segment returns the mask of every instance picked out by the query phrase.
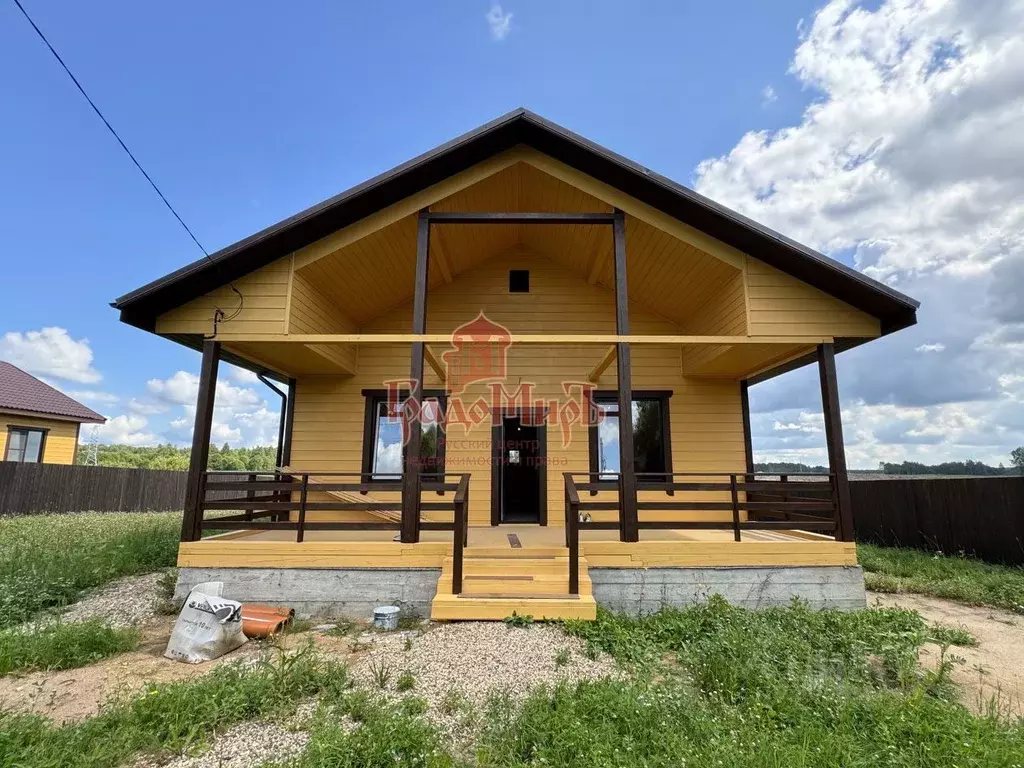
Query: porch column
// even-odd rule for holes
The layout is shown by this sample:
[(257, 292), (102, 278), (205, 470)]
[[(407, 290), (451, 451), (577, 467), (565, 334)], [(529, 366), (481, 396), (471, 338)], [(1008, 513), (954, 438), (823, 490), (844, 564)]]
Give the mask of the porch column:
[(838, 522), (836, 538), (843, 541), (853, 541), (854, 535), (851, 499), (845, 454), (833, 343), (819, 345), (817, 351), (826, 439), (830, 471), (835, 475)]
[(748, 475), (754, 474), (754, 464), (752, 448), (752, 437), (749, 404), (749, 386), (748, 381), (744, 380), (740, 382), (741, 409), (744, 435), (745, 463), (745, 470)]
[[(418, 542), (420, 528), (421, 462), (420, 458), (422, 435), (421, 424), (417, 421), (410, 424), (409, 440), (405, 448), (402, 499), (401, 542), (406, 543)], [(420, 211), (418, 221), (416, 266), (413, 311), (413, 334), (424, 334), (426, 330), (426, 309), (429, 251), (429, 220), (426, 209)], [(410, 388), (409, 407), (419, 415), (423, 400), (424, 342), (413, 342), (411, 346)]]
[(278, 454), (279, 459), (278, 466), (288, 466), (291, 462), (291, 454), (297, 381), (293, 378), (288, 378), (288, 394), (280, 430)]
[(180, 541), (195, 541), (201, 539), (201, 525), (202, 515), (201, 506), (203, 494), (203, 472), (207, 469), (215, 398), (215, 390), (219, 363), (220, 349), (220, 342), (207, 339), (203, 344), (201, 369), (189, 469), (187, 479), (186, 497)]
[[(620, 540), (632, 542), (638, 541), (637, 480), (635, 475), (632, 412), (631, 362), (629, 342), (620, 342), (616, 344), (617, 362), (617, 387), (619, 418), (620, 488)], [(616, 209), (613, 224), (616, 323), (616, 335), (629, 335), (628, 298), (626, 273), (625, 224), (623, 212)]]

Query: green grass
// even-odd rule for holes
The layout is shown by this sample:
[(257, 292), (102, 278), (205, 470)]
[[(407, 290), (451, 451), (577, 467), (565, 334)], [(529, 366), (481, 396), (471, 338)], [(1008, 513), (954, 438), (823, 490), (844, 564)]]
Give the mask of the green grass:
[(1024, 568), (992, 564), (971, 558), (945, 555), (904, 548), (881, 547), (868, 544), (858, 544), (858, 561), (865, 570), (866, 583), (869, 589), (885, 592), (911, 592), (954, 600), (968, 604), (990, 606), (1024, 614)]
[(0, 628), (19, 624), (35, 617), (39, 612), (60, 607), (72, 602), (85, 592), (117, 578), (169, 567), (175, 564), (181, 513), (126, 514), (122, 513), (90, 514), (75, 515), (43, 515), (0, 519)]
[(85, 666), (115, 654), (135, 650), (141, 639), (136, 629), (119, 629), (106, 626), (98, 620), (79, 623), (53, 622), (25, 629), (12, 629), (0, 630), (0, 676), (18, 672), (26, 672), (38, 670), (59, 670)]
[(322, 659), (309, 649), (292, 656), (280, 656), (249, 670), (236, 665), (223, 665), (197, 681), (153, 685), (138, 697), (114, 706), (82, 723), (61, 727), (52, 725), (41, 717), (0, 712), (0, 768), (100, 768), (123, 765), (132, 755), (194, 748), (208, 741), (213, 734), (237, 722), (257, 718), (279, 718), (292, 713), (300, 700), (316, 694), (337, 698), (349, 686), (345, 667)]
[(812, 611), (802, 606), (750, 613), (713, 598), (708, 605), (633, 621), (601, 611), (596, 623), (570, 622), (566, 630), (614, 656), (635, 674), (632, 682), (602, 681), (533, 692), (520, 712), (503, 699), (492, 701), (479, 746), (479, 762), (489, 766), (557, 765), (562, 766), (763, 766), (767, 768), (837, 766), (1014, 766), (1024, 762), (1024, 726), (973, 715), (950, 699), (947, 661), (936, 673), (921, 673), (916, 666), (916, 650), (933, 632), (917, 613), (890, 609), (847, 613)]

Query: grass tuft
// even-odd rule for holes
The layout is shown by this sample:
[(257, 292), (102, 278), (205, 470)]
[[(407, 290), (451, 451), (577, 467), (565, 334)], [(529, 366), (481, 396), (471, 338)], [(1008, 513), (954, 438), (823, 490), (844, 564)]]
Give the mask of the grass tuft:
[(15, 626), (31, 619), (40, 612), (66, 606), (87, 591), (120, 577), (139, 574), (173, 566), (176, 560), (181, 513), (124, 514), (120, 513), (89, 514), (43, 515), (0, 519), (0, 627)]
[(348, 674), (343, 666), (321, 659), (309, 648), (291, 656), (281, 654), (250, 669), (236, 664), (222, 665), (199, 680), (153, 685), (138, 697), (112, 706), (99, 715), (76, 725), (55, 726), (38, 716), (0, 713), (0, 765), (22, 768), (113, 768), (137, 753), (163, 753), (193, 748), (205, 742), (216, 732), (244, 719), (283, 717), (293, 712), (298, 702), (312, 695), (341, 696), (348, 687)]
[(0, 630), (0, 676), (39, 670), (58, 670), (82, 667), (113, 655), (133, 650), (139, 645), (140, 637), (136, 629), (119, 629), (108, 627), (98, 619), (79, 623), (68, 623), (56, 622), (13, 629)]
[(883, 547), (867, 544), (857, 544), (858, 561), (865, 571), (866, 586), (872, 590), (891, 593), (910, 592), (953, 600), (971, 605), (989, 606), (1024, 614), (1024, 568), (993, 564), (963, 556), (951, 556), (906, 548)]

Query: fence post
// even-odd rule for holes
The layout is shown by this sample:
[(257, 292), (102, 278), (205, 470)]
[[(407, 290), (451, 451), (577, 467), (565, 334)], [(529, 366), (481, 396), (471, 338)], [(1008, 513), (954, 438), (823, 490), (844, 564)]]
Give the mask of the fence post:
[[(255, 488), (249, 488), (246, 493), (246, 497), (247, 501), (252, 501), (255, 497)], [(248, 507), (245, 512), (245, 517), (247, 521), (251, 521), (253, 518), (254, 511), (252, 507)], [(254, 474), (249, 474), (247, 477), (249, 484), (255, 484), (257, 476)]]
[(736, 474), (732, 473), (730, 476), (730, 486), (732, 506), (734, 537), (735, 542), (741, 541), (740, 516), (738, 497), (738, 491), (737, 487)]
[(309, 474), (303, 474), (302, 478), (300, 494), (300, 501), (297, 532), (297, 542), (302, 543), (304, 536), (304, 526), (305, 522)]

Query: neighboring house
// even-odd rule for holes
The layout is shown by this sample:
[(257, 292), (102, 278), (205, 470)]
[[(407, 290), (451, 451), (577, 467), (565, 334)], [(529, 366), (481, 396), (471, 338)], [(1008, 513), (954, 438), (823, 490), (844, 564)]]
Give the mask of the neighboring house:
[(74, 464), (77, 452), (81, 423), (105, 423), (105, 418), (35, 377), (4, 361), (0, 361), (0, 454), (4, 461), (35, 463)]
[[(691, 601), (712, 590), (745, 604), (784, 602), (799, 594), (817, 605), (864, 605), (863, 581), (856, 560), (833, 354), (916, 323), (917, 302), (526, 111), (519, 110), (116, 300), (123, 321), (203, 352), (189, 488), (180, 547), (181, 589), (200, 580), (224, 580), (231, 597), (288, 603), (303, 611), (361, 612), (389, 600), (438, 618), (499, 618), (512, 614), (593, 617), (596, 602), (633, 613)], [(831, 472), (816, 479), (754, 475), (747, 387), (810, 362), (818, 364)], [(217, 368), (222, 358), (288, 386), (278, 472), (259, 475), (206, 473)], [(209, 520), (205, 511), (242, 510)], [(200, 539), (210, 529), (229, 533)]]

